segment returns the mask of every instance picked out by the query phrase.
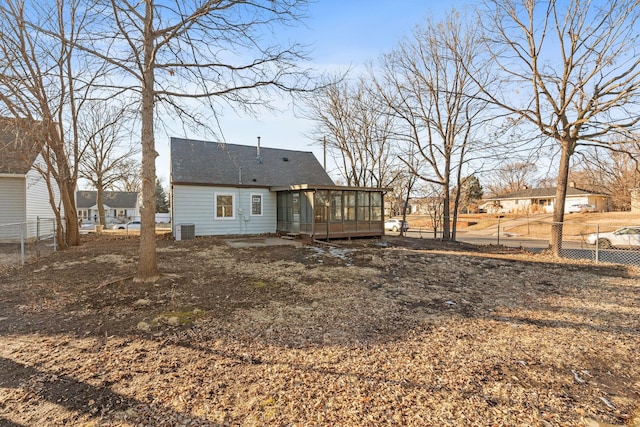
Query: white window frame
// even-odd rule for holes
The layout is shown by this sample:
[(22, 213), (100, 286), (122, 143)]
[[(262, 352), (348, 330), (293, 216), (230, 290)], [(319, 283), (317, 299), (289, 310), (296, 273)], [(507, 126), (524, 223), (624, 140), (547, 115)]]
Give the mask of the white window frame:
[[(236, 217), (236, 198), (234, 193), (228, 192), (215, 192), (214, 195), (214, 220), (234, 220)], [(218, 202), (218, 197), (223, 197), (225, 196), (231, 196), (231, 216), (218, 216), (217, 208)]]
[[(255, 193), (250, 195), (250, 215), (253, 216), (263, 216), (264, 212), (264, 198), (262, 194)], [(253, 211), (253, 198), (256, 197), (260, 197), (260, 213), (258, 214), (254, 214)]]

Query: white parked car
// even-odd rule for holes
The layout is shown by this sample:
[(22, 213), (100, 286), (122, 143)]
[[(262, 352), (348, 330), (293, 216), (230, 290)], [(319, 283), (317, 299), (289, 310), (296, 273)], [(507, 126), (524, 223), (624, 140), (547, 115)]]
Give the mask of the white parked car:
[(409, 224), (408, 222), (404, 222), (400, 219), (392, 218), (391, 219), (387, 219), (384, 224), (385, 231), (386, 230), (390, 230), (394, 232), (398, 232), (401, 228), (406, 232), (409, 228)]
[(567, 208), (567, 213), (573, 213), (592, 212), (596, 212), (597, 210), (596, 206), (587, 204), (573, 204)]
[(620, 228), (612, 232), (598, 233), (594, 233), (587, 235), (586, 240), (587, 244), (595, 245), (597, 242), (599, 248), (607, 249), (612, 248), (636, 248), (640, 249), (640, 226), (629, 226)]
[(128, 230), (140, 230), (141, 222), (139, 221), (130, 221), (130, 222), (123, 224), (117, 224), (113, 226), (113, 229)]

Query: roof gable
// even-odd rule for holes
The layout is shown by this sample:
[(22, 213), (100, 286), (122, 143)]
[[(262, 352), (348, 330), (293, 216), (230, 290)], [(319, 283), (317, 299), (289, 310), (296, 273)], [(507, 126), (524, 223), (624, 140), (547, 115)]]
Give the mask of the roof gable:
[(334, 185), (331, 179), (315, 157), (313, 153), (300, 151), (259, 147), (259, 152), (256, 146), (249, 146), (176, 138), (171, 138), (171, 183), (176, 184), (205, 184), (235, 186), (259, 186), (263, 187), (288, 186), (297, 184)]
[[(133, 209), (137, 206), (138, 193), (134, 192), (110, 191), (103, 191), (103, 204), (111, 208)], [(91, 208), (97, 204), (97, 191), (76, 191), (76, 206), (81, 209)]]
[(40, 145), (37, 140), (33, 135), (38, 129), (34, 126), (32, 127), (26, 126), (26, 121), (22, 120), (7, 118), (0, 118), (0, 173), (24, 175), (31, 169), (41, 149)]

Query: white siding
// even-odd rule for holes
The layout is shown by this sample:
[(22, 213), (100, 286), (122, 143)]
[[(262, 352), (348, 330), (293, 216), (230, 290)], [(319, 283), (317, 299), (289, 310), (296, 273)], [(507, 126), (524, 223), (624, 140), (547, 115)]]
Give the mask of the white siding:
[[(195, 232), (196, 236), (214, 235), (253, 234), (276, 233), (276, 194), (264, 188), (244, 188), (174, 185), (173, 190), (173, 221), (174, 227), (183, 224), (195, 224)], [(222, 194), (234, 194), (234, 217), (215, 219), (215, 193)], [(251, 195), (261, 195), (263, 200), (263, 211), (261, 216), (251, 215)]]
[[(27, 221), (34, 221), (38, 218), (54, 218), (55, 214), (49, 200), (49, 194), (46, 182), (39, 172), (32, 170), (27, 174), (26, 185), (27, 219)], [(56, 203), (60, 207), (60, 200), (59, 193), (56, 181), (52, 179), (53, 190)]]
[[(25, 177), (0, 177), (0, 224), (10, 224), (21, 223), (25, 221), (26, 213), (25, 186)], [(15, 239), (20, 237), (20, 229), (15, 226), (9, 227), (0, 227), (0, 239)]]
[(25, 178), (21, 177), (10, 178), (8, 177), (0, 177), (0, 224), (24, 222), (26, 217), (25, 182)]
[[(49, 196), (49, 192), (45, 178), (36, 169), (32, 168), (27, 174), (26, 179), (26, 201), (27, 211), (26, 216), (28, 224), (27, 227), (27, 234), (29, 238), (33, 238), (53, 235), (55, 231), (55, 213), (50, 203)], [(53, 190), (54, 198), (56, 205), (61, 207), (59, 191), (56, 180), (51, 178)], [(44, 167), (41, 155), (38, 155), (34, 164)], [(61, 215), (64, 216), (64, 210), (61, 210)]]

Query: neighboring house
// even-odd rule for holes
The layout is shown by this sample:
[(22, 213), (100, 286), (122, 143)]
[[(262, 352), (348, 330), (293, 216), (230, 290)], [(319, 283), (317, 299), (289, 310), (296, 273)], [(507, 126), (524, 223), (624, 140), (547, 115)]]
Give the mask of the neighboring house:
[(434, 215), (434, 212), (442, 213), (443, 201), (442, 197), (412, 197), (409, 201), (407, 209), (407, 214), (418, 215)]
[[(13, 225), (0, 227), (0, 239), (20, 239), (21, 226), (25, 237), (31, 239), (54, 233), (55, 213), (51, 205), (49, 190), (44, 176), (40, 171), (43, 167), (43, 160), (38, 143), (26, 136), (23, 128), (18, 127), (13, 119), (0, 118), (0, 224), (15, 224)], [(51, 177), (52, 191), (55, 202), (59, 205), (59, 192), (56, 182)]]
[[(556, 195), (556, 188), (528, 188), (498, 197), (484, 199), (484, 203), (480, 206), (488, 213), (552, 213), (555, 205)], [(582, 204), (594, 206), (596, 211), (607, 211), (609, 195), (594, 193), (577, 188), (571, 183), (567, 189), (565, 204), (565, 212), (567, 212), (572, 205)]]
[(317, 238), (329, 238), (359, 236), (380, 236), (384, 234), (383, 221), (383, 195), (385, 189), (336, 186), (311, 152), (307, 152), (239, 145), (171, 138), (171, 204), (174, 232), (184, 224), (194, 224), (195, 236), (210, 235), (259, 234), (280, 233), (304, 234)]
[[(137, 192), (110, 191), (103, 191), (103, 204), (105, 212), (107, 224), (125, 222), (134, 219), (138, 219), (140, 215), (139, 206), (139, 198)], [(97, 203), (97, 191), (76, 191), (76, 205), (78, 216), (83, 222), (94, 224), (99, 223), (99, 215)]]

